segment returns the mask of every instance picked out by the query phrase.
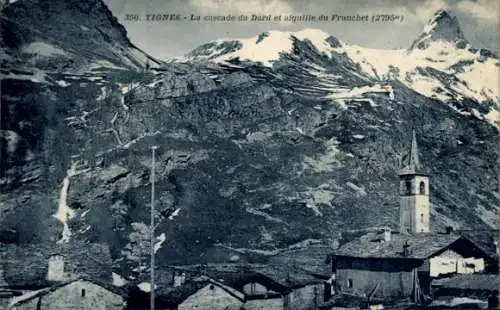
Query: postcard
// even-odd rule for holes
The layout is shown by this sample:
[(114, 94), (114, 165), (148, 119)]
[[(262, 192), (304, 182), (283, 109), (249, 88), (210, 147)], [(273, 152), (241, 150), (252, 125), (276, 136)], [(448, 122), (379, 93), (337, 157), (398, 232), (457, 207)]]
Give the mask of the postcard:
[(363, 309), (498, 308), (500, 199), (499, 170), (500, 82), (498, 20), (500, 2), (493, 0), (352, 1), (342, 0), (145, 0), (3, 0), (1, 5), (0, 164), (0, 309)]

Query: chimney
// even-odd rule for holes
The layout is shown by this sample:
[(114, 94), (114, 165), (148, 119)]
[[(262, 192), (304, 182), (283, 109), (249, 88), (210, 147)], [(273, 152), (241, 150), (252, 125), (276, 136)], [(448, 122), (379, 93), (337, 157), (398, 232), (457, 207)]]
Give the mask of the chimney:
[(451, 234), (454, 230), (452, 226), (446, 226), (445, 230), (446, 228), (446, 234)]
[(59, 254), (54, 254), (49, 257), (48, 264), (48, 269), (46, 279), (49, 281), (61, 281), (65, 280), (65, 265), (64, 256)]
[(383, 233), (383, 238), (384, 242), (387, 242), (391, 241), (391, 233), (392, 233), (390, 228), (389, 227), (385, 227)]
[(182, 272), (176, 270), (175, 272), (174, 270), (174, 280), (173, 287), (177, 287), (181, 286), (185, 283), (186, 277), (186, 276), (185, 272), (180, 273)]
[(404, 257), (408, 257), (410, 253), (408, 241), (407, 240), (403, 246), (403, 255)]

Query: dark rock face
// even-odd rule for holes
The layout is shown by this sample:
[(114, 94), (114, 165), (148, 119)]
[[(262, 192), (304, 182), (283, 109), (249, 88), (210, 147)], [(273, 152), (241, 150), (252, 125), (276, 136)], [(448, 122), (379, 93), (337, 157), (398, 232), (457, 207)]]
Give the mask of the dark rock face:
[(326, 39), (326, 40), (330, 45), (333, 48), (337, 48), (342, 47), (341, 43), (340, 42), (336, 37), (332, 36), (331, 36)]
[(241, 43), (236, 40), (232, 41), (225, 41), (221, 43), (217, 42), (212, 42), (204, 44), (193, 50), (186, 55), (189, 57), (194, 57), (205, 56), (209, 58), (213, 58), (229, 53), (236, 51), (242, 47)]
[(18, 1), (6, 7), (2, 12), (3, 17), (1, 23), (1, 45), (6, 48), (7, 54), (16, 60), (7, 67), (31, 66), (44, 70), (62, 70), (67, 72), (84, 68), (88, 70), (89, 66), (122, 67), (130, 69), (136, 69), (144, 67), (146, 58), (151, 58), (131, 44), (127, 37), (125, 29), (112, 14), (105, 4), (101, 0), (79, 1), (53, 1), (49, 3), (45, 1), (35, 0), (31, 1)]
[(414, 41), (410, 49), (418, 48), (419, 49), (423, 49), (427, 48), (430, 42), (436, 41), (440, 40), (450, 42), (456, 42), (457, 44), (464, 45), (466, 41), (457, 19), (456, 17), (452, 17), (449, 13), (444, 10), (438, 10), (434, 15), (429, 21), (424, 32), (418, 39)]
[(265, 38), (269, 36), (269, 32), (264, 32), (262, 33), (258, 36), (256, 43), (257, 43), (257, 44), (264, 40)]
[[(63, 72), (48, 74), (43, 82), (13, 77), (3, 79), (0, 148), (2, 159), (0, 166), (0, 227), (7, 232), (2, 237), (18, 243), (53, 242), (61, 238), (64, 226), (56, 216), (61, 205), (72, 210), (66, 221), (73, 240), (109, 243), (114, 261), (127, 273), (139, 266), (145, 250), (137, 245), (144, 241), (149, 221), (151, 146), (156, 144), (156, 180), (157, 234), (167, 236), (158, 253), (159, 264), (172, 262), (195, 263), (208, 260), (216, 245), (232, 248), (277, 249), (308, 239), (328, 238), (342, 231), (383, 225), (398, 226), (398, 174), (400, 157), (407, 151), (412, 127), (416, 129), (423, 164), (431, 174), (432, 229), (437, 230), (450, 222), (466, 228), (487, 228), (500, 200), (494, 193), (498, 187), (497, 158), (498, 130), (486, 121), (458, 113), (447, 104), (418, 94), (397, 81), (385, 82), (395, 93), (372, 92), (340, 102), (325, 96), (332, 92), (373, 86), (381, 83), (365, 75), (345, 53), (322, 55), (310, 41), (294, 38), (292, 52), (282, 54), (272, 68), (249, 62), (239, 62), (237, 66), (202, 62), (164, 64), (161, 73), (135, 71), (126, 66), (96, 74), (71, 75)], [(113, 27), (109, 45), (100, 45), (105, 55), (116, 45), (129, 46), (121, 27)], [(69, 1), (65, 9), (104, 12), (103, 3), (82, 7)], [(465, 110), (478, 106), (476, 102), (464, 100), (455, 104)], [(421, 74), (440, 75), (431, 68), (422, 68)], [(448, 84), (454, 76), (442, 75), (439, 80)], [(323, 75), (310, 73), (317, 67), (322, 68)], [(24, 35), (22, 30), (13, 42), (20, 42)], [(205, 46), (193, 54), (207, 52), (210, 46)], [(32, 2), (41, 10), (46, 6), (41, 2)], [(223, 48), (239, 48), (236, 41)], [(14, 4), (5, 10), (20, 10)], [(11, 22), (4, 31), (13, 32)], [(63, 38), (60, 45), (70, 44)]]

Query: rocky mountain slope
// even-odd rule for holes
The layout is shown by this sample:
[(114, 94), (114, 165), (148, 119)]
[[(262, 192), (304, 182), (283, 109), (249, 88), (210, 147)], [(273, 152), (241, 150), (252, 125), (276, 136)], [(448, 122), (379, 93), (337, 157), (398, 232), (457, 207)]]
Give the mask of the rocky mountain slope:
[[(50, 4), (44, 1), (31, 0), (29, 1), (17, 1), (6, 6), (2, 11), (1, 27), (2, 67), (7, 73), (27, 76), (22, 70), (35, 73), (38, 79), (44, 79), (46, 73), (55, 71), (74, 72), (87, 72), (94, 70), (115, 68), (124, 68), (132, 70), (143, 68), (148, 60), (153, 64), (159, 63), (129, 42), (125, 29), (112, 14), (103, 2), (98, 0), (82, 1), (51, 1)], [(13, 72), (9, 68), (18, 70)]]
[[(144, 63), (128, 40), (126, 34), (103, 3), (96, 0), (89, 7), (66, 1), (59, 14), (79, 17), (65, 21), (73, 33), (61, 37), (55, 22), (47, 22), (43, 40), (33, 29), (22, 27), (31, 17), (22, 14), (29, 3), (40, 21), (48, 21), (53, 11), (44, 2), (19, 0), (2, 11), (3, 33), (14, 37), (5, 48), (4, 62), (12, 66), (2, 74), (0, 193), (0, 223), (2, 240), (16, 243), (61, 242), (72, 240), (98, 241), (110, 244), (115, 263), (123, 268), (123, 273), (145, 270), (142, 259), (147, 255), (150, 191), (151, 146), (158, 145), (156, 162), (157, 254), (160, 264), (240, 259), (233, 253), (270, 253), (305, 240), (336, 238), (341, 231), (398, 224), (398, 173), (401, 156), (407, 151), (412, 128), (417, 131), (422, 161), (431, 175), (432, 229), (441, 230), (445, 224), (462, 228), (493, 228), (499, 212), (497, 142), (498, 84), (489, 84), (489, 78), (498, 76), (498, 61), (493, 54), (473, 49), (456, 31), (456, 20), (450, 21), (446, 12), (438, 12), (419, 39), (409, 50), (383, 52), (353, 46), (313, 29), (296, 33), (268, 32), (251, 39), (209, 42), (175, 62), (161, 64), (161, 70), (143, 70)], [(22, 49), (34, 42), (56, 46), (72, 56), (59, 58), (65, 64), (55, 68), (52, 56), (44, 65), (36, 61), (26, 64)], [(99, 55), (72, 48), (77, 44), (99, 51)], [(95, 71), (90, 68), (105, 61), (111, 63)], [(87, 36), (83, 26), (102, 36)], [(84, 22), (84, 11), (95, 15)], [(39, 59), (41, 52), (37, 52), (28, 59)]]
[[(186, 56), (189, 60), (201, 60), (208, 59), (221, 63), (225, 63), (237, 60), (257, 62), (269, 67), (281, 66), (280, 57), (295, 53), (296, 45), (295, 41), (308, 42), (316, 55), (331, 58), (342, 58), (353, 71), (366, 77), (373, 82), (384, 82), (397, 80), (418, 93), (428, 97), (446, 102), (458, 112), (480, 118), (484, 118), (493, 123), (499, 120), (499, 109), (497, 103), (499, 99), (498, 88), (499, 78), (498, 59), (490, 50), (473, 48), (465, 38), (455, 17), (450, 16), (445, 10), (439, 10), (429, 21), (421, 35), (414, 41), (409, 49), (401, 50), (377, 50), (349, 44), (316, 29), (307, 29), (294, 33), (273, 31), (264, 33), (252, 38), (226, 41), (222, 40), (207, 43), (194, 50)], [(304, 65), (310, 74), (323, 77), (322, 86), (330, 86), (328, 90), (334, 93), (339, 92), (340, 85), (334, 79), (334, 72), (327, 70), (314, 59)], [(344, 80), (341, 74), (336, 76), (337, 80)], [(473, 104), (470, 100), (477, 101)]]

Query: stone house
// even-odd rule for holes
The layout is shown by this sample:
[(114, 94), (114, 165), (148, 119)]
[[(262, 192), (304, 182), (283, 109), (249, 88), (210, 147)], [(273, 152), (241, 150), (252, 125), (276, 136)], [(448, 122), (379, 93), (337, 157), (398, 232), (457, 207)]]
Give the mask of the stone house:
[(341, 291), (366, 296), (371, 295), (383, 299), (390, 299), (407, 298), (418, 299), (419, 296), (430, 295), (430, 286), (433, 279), (454, 274), (480, 272), (484, 271), (484, 261), (490, 258), (478, 247), (466, 238), (453, 234), (434, 234), (430, 233), (412, 234), (397, 234), (391, 234), (390, 239), (383, 239), (377, 238), (377, 234), (368, 234), (343, 246), (335, 253), (332, 263), (332, 268), (336, 275), (336, 288)]
[(14, 298), (10, 302), (9, 309), (22, 310), (61, 310), (65, 309), (84, 310), (90, 309), (99, 310), (118, 310), (125, 309), (126, 303), (125, 292), (118, 288), (107, 283), (84, 278), (80, 278), (60, 283), (50, 287), (30, 292)]
[(0, 309), (6, 308), (11, 298), (52, 286), (58, 283), (84, 276), (104, 282), (111, 282), (111, 258), (109, 249), (106, 245), (93, 243), (87, 244), (73, 242), (65, 244), (0, 244)]
[(81, 243), (73, 242), (64, 244), (24, 244), (20, 245), (10, 244), (3, 244), (0, 248), (0, 269), (3, 270), (3, 280), (8, 288), (14, 288), (31, 290), (50, 286), (59, 282), (69, 280), (80, 277), (89, 277), (104, 282), (112, 282), (111, 257), (108, 245), (93, 243)]
[[(156, 294), (155, 303), (157, 309), (241, 309), (244, 302), (244, 294), (240, 291), (224, 283), (205, 276), (198, 276), (200, 277), (190, 279), (181, 285), (173, 287), (169, 286), (158, 287), (155, 291)], [(148, 292), (141, 291), (140, 289), (129, 289), (127, 308), (129, 310), (149, 309), (150, 296)]]
[(202, 287), (189, 296), (178, 305), (177, 310), (183, 310), (198, 309), (203, 310), (222, 309), (233, 310), (237, 310), (241, 309), (244, 302), (244, 294), (237, 290), (220, 282), (208, 278), (201, 281)]
[(292, 309), (296, 310), (307, 309), (316, 309), (318, 305), (324, 302), (325, 279), (320, 278), (309, 272), (296, 267), (292, 268), (288, 266), (276, 265), (268, 265), (266, 266), (253, 266), (251, 271), (244, 277), (238, 286), (245, 295), (245, 303), (243, 309), (249, 310), (256, 309)]
[[(169, 285), (161, 285), (156, 292), (156, 303), (158, 308), (165, 309), (180, 309), (200, 303), (214, 304), (219, 302), (226, 303), (232, 307), (238, 303), (242, 309), (315, 309), (317, 305), (324, 301), (324, 289), (326, 276), (320, 277), (302, 268), (279, 265), (241, 264), (208, 264), (202, 266), (198, 265), (169, 267), (171, 271), (165, 274)], [(137, 294), (129, 296), (129, 309), (139, 309), (148, 305), (150, 296), (138, 290)], [(213, 285), (211, 290), (209, 284)]]

